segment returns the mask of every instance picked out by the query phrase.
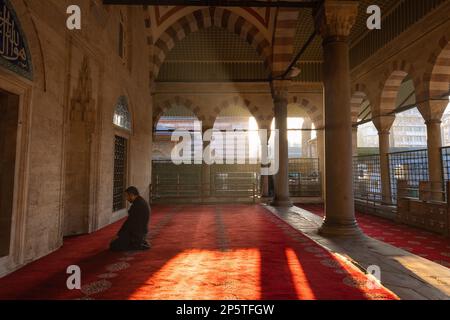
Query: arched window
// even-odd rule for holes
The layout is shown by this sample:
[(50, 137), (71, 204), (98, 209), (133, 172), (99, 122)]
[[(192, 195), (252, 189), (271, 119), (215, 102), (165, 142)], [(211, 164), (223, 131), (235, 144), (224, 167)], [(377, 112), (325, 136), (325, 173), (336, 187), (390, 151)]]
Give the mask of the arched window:
[(156, 125), (153, 142), (153, 160), (162, 161), (166, 161), (171, 160), (171, 153), (175, 143), (170, 139), (174, 131), (186, 131), (191, 133), (191, 153), (185, 156), (193, 160), (198, 151), (202, 152), (203, 148), (202, 131), (202, 124), (194, 113), (194, 112), (181, 104), (174, 104), (162, 114)]
[(126, 200), (123, 191), (127, 184), (128, 178), (129, 160), (128, 162), (130, 132), (132, 127), (131, 116), (128, 106), (128, 99), (124, 96), (120, 96), (117, 102), (114, 113), (113, 122), (118, 129), (115, 130), (114, 141), (114, 159), (113, 186), (113, 212), (120, 212), (126, 208)]
[(240, 164), (249, 163), (256, 163), (260, 157), (261, 147), (261, 143), (258, 131), (258, 125), (256, 120), (247, 108), (240, 105), (231, 105), (222, 110), (215, 120), (213, 138), (211, 142), (211, 146), (215, 151), (214, 160), (218, 163), (231, 163), (236, 161)]
[(126, 130), (131, 131), (131, 116), (128, 107), (128, 102), (126, 97), (125, 96), (121, 96), (118, 101), (115, 110), (113, 119), (113, 123), (117, 126), (121, 128)]

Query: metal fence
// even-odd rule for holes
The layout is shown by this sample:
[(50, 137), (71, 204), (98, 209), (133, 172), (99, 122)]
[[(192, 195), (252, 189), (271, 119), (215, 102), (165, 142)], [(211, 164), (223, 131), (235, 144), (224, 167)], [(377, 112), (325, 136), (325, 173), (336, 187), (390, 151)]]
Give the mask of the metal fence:
[(210, 192), (211, 196), (226, 196), (224, 195), (239, 197), (241, 196), (246, 197), (253, 193), (260, 194), (260, 180), (261, 164), (214, 164), (209, 167), (209, 173), (210, 177), (209, 181), (210, 185)]
[(428, 157), (428, 153), (426, 149), (422, 150), (409, 151), (390, 153), (389, 156), (389, 161), (390, 177), (392, 197), (393, 202), (396, 203), (397, 197), (397, 180), (407, 180), (409, 187), (409, 196), (419, 198), (419, 183), (422, 181), (429, 181)]
[(260, 164), (236, 165), (215, 165), (207, 166), (199, 164), (188, 164), (176, 165), (169, 161), (153, 161), (152, 168), (152, 176), (151, 201), (169, 201), (206, 202), (210, 200), (218, 201), (221, 199), (232, 198), (241, 201), (245, 200), (255, 202), (260, 190)]
[(321, 176), (319, 168), (319, 159), (315, 158), (290, 158), (289, 161), (289, 189), (291, 197), (321, 197), (322, 193), (322, 189)]
[(152, 196), (155, 198), (172, 198), (176, 197), (181, 198), (196, 197), (201, 195), (202, 181), (202, 165), (176, 165), (169, 161), (153, 161), (152, 170)]
[[(442, 148), (441, 149), (441, 156), (442, 170), (444, 185), (443, 187), (445, 196), (447, 195), (446, 188), (447, 188), (447, 184), (450, 180), (450, 147), (444, 147)], [(444, 199), (447, 201), (450, 199)]]
[(445, 182), (450, 181), (450, 147), (443, 147), (442, 149), (441, 147), (442, 165), (443, 179)]
[(380, 155), (368, 155), (366, 156), (358, 156), (353, 158), (353, 177), (354, 193), (355, 199), (364, 200), (374, 202), (381, 202), (382, 198), (382, 194), (380, 160)]

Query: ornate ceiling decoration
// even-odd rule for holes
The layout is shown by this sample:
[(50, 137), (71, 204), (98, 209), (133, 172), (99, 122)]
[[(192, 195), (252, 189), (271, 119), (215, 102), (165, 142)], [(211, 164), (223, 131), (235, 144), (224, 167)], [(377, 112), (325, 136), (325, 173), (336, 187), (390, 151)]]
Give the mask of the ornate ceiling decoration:
[[(186, 7), (187, 6), (154, 6), (156, 22), (156, 27), (161, 26), (165, 22), (172, 16)], [(271, 14), (271, 8), (242, 8), (256, 18), (261, 24), (267, 28), (269, 27), (270, 20)]]
[[(263, 67), (263, 63), (254, 49), (229, 31), (210, 28), (196, 33), (177, 43), (161, 67), (161, 73), (157, 81), (202, 81), (249, 80), (261, 80), (268, 79), (268, 75)], [(388, 38), (378, 41), (378, 30), (371, 31), (367, 30), (366, 21), (369, 16), (366, 11), (368, 6), (377, 5), (381, 8), (383, 15), (383, 34), (393, 34), (398, 35), (438, 6), (443, 0), (359, 0), (359, 8), (357, 20), (349, 37), (351, 49), (352, 68), (362, 62), (376, 51), (384, 46), (392, 39)], [(305, 82), (321, 82), (323, 53), (322, 48), (322, 40), (320, 36), (316, 36), (300, 57), (298, 67), (303, 71), (295, 80)], [(270, 37), (273, 33), (275, 17), (277, 10), (268, 8), (235, 8), (243, 18), (259, 22), (259, 29)], [(315, 31), (313, 13), (313, 9), (307, 8), (301, 8), (296, 28), (296, 34), (294, 44), (294, 52), (298, 53), (310, 37)], [(170, 23), (169, 19), (187, 7), (159, 6), (154, 9), (157, 27), (165, 23)], [(414, 13), (414, 19), (410, 17)]]

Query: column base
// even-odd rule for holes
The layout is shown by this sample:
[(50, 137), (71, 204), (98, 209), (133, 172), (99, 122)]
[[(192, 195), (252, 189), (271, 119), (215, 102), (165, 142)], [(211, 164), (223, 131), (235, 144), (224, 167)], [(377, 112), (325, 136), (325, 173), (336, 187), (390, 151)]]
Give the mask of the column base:
[(356, 220), (353, 222), (348, 224), (332, 223), (325, 220), (323, 224), (319, 229), (318, 232), (320, 235), (334, 237), (354, 237), (363, 236), (364, 234), (357, 224)]
[(275, 199), (270, 203), (271, 206), (276, 207), (283, 207), (288, 208), (293, 206), (293, 204), (290, 199), (285, 199), (281, 200)]

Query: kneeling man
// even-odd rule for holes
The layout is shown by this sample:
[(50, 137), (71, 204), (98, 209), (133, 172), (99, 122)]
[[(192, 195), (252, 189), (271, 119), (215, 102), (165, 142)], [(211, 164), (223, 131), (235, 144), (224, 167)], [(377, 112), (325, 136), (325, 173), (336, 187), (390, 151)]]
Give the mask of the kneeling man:
[(109, 248), (113, 251), (144, 250), (151, 248), (146, 239), (148, 231), (148, 226), (150, 215), (150, 208), (146, 201), (139, 195), (139, 191), (134, 187), (129, 187), (125, 192), (127, 197), (127, 201), (132, 204), (128, 212), (128, 218), (122, 226), (118, 233), (117, 238), (112, 241)]

